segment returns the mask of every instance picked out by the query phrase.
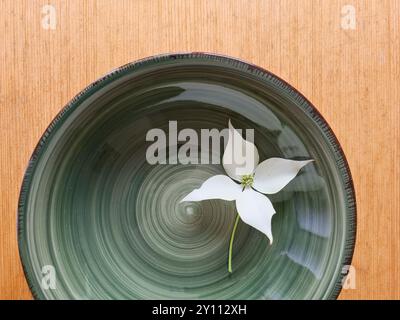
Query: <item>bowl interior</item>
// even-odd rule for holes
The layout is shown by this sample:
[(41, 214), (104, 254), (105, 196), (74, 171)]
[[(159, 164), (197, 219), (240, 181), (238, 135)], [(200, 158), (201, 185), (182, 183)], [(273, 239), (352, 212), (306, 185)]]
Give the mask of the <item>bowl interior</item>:
[[(280, 299), (328, 298), (335, 296), (349, 238), (349, 192), (341, 165), (342, 158), (324, 123), (303, 98), (276, 78), (229, 59), (168, 59), (152, 60), (123, 68), (91, 87), (71, 103), (52, 124), (35, 153), (25, 180), (20, 209), (20, 250), (26, 273), (35, 295), (40, 298), (89, 299)], [(167, 164), (150, 164), (146, 159), (146, 152), (153, 141), (146, 141), (147, 133), (156, 127), (165, 131), (167, 140), (172, 135), (171, 122), (176, 123), (178, 132), (187, 128), (195, 129), (201, 139), (201, 129), (225, 129), (230, 119), (236, 128), (254, 128), (254, 141), (260, 153), (260, 161), (273, 157), (301, 160), (315, 159), (314, 163), (303, 168), (298, 176), (279, 193), (269, 196), (277, 212), (272, 219), (273, 244), (261, 233), (241, 222), (238, 227), (233, 249), (233, 274), (228, 274), (227, 265), (229, 239), (236, 213), (234, 202), (218, 200), (179, 203), (182, 198), (212, 175), (225, 173), (221, 164), (174, 164), (174, 142), (166, 148)], [(48, 265), (55, 267), (56, 288), (43, 288), (43, 268)], [(209, 151), (199, 148), (197, 158), (209, 155)], [(185, 142), (179, 141), (175, 146), (178, 151)]]

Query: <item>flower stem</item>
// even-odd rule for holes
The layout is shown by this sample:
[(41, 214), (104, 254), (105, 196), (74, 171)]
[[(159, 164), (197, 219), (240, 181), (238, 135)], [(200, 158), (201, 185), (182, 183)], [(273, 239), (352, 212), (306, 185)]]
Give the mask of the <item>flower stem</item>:
[(238, 214), (237, 214), (233, 229), (232, 230), (229, 247), (228, 265), (228, 269), (229, 273), (232, 273), (232, 250), (234, 238), (238, 223), (240, 220), (240, 218)]

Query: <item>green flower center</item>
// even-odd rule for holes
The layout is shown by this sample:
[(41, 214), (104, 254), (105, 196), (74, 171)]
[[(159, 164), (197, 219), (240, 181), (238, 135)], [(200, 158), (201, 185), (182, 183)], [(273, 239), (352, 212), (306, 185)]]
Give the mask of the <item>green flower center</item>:
[(254, 179), (254, 175), (252, 174), (248, 174), (250, 175), (243, 175), (241, 179), (241, 184), (243, 187), (243, 189), (247, 187), (251, 187), (253, 185)]

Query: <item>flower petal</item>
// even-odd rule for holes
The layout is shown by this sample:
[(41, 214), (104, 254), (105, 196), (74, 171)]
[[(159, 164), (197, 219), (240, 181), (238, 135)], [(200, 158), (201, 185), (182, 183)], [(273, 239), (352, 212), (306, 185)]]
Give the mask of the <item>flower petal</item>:
[(255, 171), (254, 182), (253, 187), (260, 192), (267, 194), (273, 194), (278, 192), (288, 184), (297, 174), (301, 168), (314, 160), (298, 161), (279, 158), (271, 158), (264, 161), (258, 165)]
[(255, 228), (265, 234), (269, 238), (271, 245), (273, 240), (271, 228), (271, 223), (272, 217), (275, 213), (275, 211), (270, 200), (264, 195), (249, 188), (247, 188), (239, 196), (236, 201), (236, 207), (240, 217), (247, 224)]
[(253, 143), (242, 138), (241, 134), (233, 127), (229, 120), (229, 136), (222, 160), (223, 167), (228, 175), (233, 179), (239, 181), (241, 180), (241, 176), (251, 174), (253, 173), (256, 167), (259, 162), (259, 156), (258, 151), (256, 147)]
[(217, 175), (209, 178), (202, 184), (200, 188), (194, 190), (184, 197), (180, 202), (189, 201), (199, 201), (211, 199), (220, 199), (230, 201), (236, 200), (236, 198), (240, 195), (241, 191), (241, 186), (233, 181), (232, 179), (225, 175)]

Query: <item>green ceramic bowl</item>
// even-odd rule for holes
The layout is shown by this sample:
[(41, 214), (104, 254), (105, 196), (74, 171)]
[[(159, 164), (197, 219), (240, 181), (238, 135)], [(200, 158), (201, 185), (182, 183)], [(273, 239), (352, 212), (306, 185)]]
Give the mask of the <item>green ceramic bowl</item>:
[[(314, 107), (298, 91), (276, 76), (256, 66), (227, 57), (200, 53), (155, 56), (129, 64), (113, 71), (92, 84), (75, 97), (52, 122), (36, 147), (25, 175), (20, 196), (18, 228), (20, 254), (26, 277), (35, 298), (46, 299), (330, 299), (338, 297), (345, 267), (351, 262), (355, 239), (356, 215), (354, 190), (348, 166), (342, 150), (331, 129)], [(277, 212), (272, 221), (274, 240), (272, 246), (263, 234), (243, 223), (239, 223), (233, 249), (233, 274), (227, 272), (229, 238), (235, 219), (235, 206), (232, 202), (212, 200), (189, 204), (179, 203), (180, 199), (212, 175), (224, 172), (221, 164), (149, 164), (145, 156), (150, 143), (146, 141), (146, 133), (153, 128), (168, 129), (168, 121), (177, 120), (178, 129), (226, 129), (229, 118), (237, 128), (253, 128), (260, 158), (315, 159), (282, 191), (270, 197)]]

